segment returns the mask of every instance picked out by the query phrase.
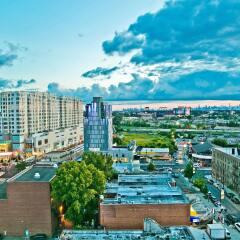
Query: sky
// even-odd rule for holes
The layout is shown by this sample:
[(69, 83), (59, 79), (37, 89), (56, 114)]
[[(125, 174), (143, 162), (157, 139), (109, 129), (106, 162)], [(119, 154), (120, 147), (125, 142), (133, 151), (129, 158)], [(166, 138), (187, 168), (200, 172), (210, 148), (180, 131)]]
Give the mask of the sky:
[(36, 89), (62, 95), (77, 96), (88, 102), (93, 96), (102, 96), (109, 100), (180, 100), (214, 99), (233, 100), (240, 99), (240, 50), (240, 1), (234, 0), (130, 0), (97, 0), (93, 1), (85, 0), (0, 0), (0, 90), (17, 89)]

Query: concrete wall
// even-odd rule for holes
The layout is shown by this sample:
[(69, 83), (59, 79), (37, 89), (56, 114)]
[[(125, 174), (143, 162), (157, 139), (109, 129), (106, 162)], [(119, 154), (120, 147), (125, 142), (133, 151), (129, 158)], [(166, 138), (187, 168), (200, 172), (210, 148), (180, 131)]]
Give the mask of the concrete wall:
[(9, 182), (7, 188), (7, 199), (0, 199), (0, 233), (7, 231), (7, 235), (19, 236), (23, 236), (24, 229), (28, 229), (31, 234), (41, 233), (52, 234), (52, 222), (50, 192), (50, 187), (49, 183), (45, 182)]
[(100, 204), (100, 224), (108, 229), (143, 229), (144, 218), (151, 218), (157, 221), (161, 225), (165, 226), (176, 225), (190, 225), (190, 204), (129, 204), (117, 204), (113, 205), (109, 204)]

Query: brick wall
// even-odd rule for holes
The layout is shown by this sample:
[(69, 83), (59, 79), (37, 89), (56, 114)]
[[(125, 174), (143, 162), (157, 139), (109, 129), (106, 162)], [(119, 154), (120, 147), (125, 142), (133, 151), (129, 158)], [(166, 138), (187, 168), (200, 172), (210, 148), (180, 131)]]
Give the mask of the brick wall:
[(7, 199), (0, 199), (0, 233), (7, 231), (7, 235), (19, 236), (23, 235), (24, 229), (28, 229), (31, 234), (41, 233), (52, 234), (52, 222), (50, 196), (50, 184), (47, 182), (9, 182), (7, 189)]
[(105, 204), (100, 204), (100, 224), (108, 229), (143, 229), (143, 223), (145, 218), (149, 217), (155, 220), (161, 225), (165, 226), (176, 225), (190, 225), (190, 204), (151, 204), (147, 205), (143, 204), (126, 204), (112, 205), (108, 204), (104, 205)]

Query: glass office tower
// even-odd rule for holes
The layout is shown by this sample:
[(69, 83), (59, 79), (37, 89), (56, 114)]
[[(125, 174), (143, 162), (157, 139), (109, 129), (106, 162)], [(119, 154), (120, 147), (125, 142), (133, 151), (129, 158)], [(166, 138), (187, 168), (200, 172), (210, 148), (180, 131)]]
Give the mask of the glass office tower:
[(92, 103), (86, 105), (85, 109), (84, 128), (84, 150), (87, 151), (106, 151), (112, 148), (112, 106), (108, 104), (103, 102), (103, 98), (101, 97), (94, 97)]

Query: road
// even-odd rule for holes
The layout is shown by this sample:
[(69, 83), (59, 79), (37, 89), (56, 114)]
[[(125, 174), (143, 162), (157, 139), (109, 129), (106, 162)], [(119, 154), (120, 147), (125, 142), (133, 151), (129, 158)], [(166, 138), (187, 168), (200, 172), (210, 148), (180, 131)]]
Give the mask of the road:
[[(192, 193), (196, 195), (196, 199), (200, 199), (198, 200), (207, 208), (211, 209), (215, 208), (215, 221), (218, 222), (218, 214), (217, 212), (218, 208), (214, 206), (212, 202), (208, 199), (206, 199), (202, 193), (196, 190), (196, 188), (190, 183), (188, 179), (186, 179), (181, 173), (178, 178), (175, 178), (177, 185), (181, 188), (183, 192), (188, 193)], [(222, 200), (222, 205), (227, 208), (227, 213), (233, 214), (240, 217), (240, 205), (237, 205), (231, 202), (232, 201), (228, 198), (226, 196), (224, 200)], [(226, 224), (223, 225), (228, 229), (231, 234), (231, 239), (236, 240), (240, 240), (240, 233), (233, 227)], [(176, 166), (174, 170), (177, 172), (178, 171), (184, 168), (188, 161), (188, 160), (185, 156), (182, 161), (176, 160)], [(220, 200), (220, 190), (212, 185), (208, 183), (208, 188), (217, 199)]]
[[(221, 200), (221, 204), (225, 207), (227, 208), (227, 212), (231, 214), (233, 214), (239, 217), (240, 217), (240, 205), (237, 205), (232, 202), (229, 198), (225, 196), (224, 200)], [(208, 188), (209, 190), (212, 194), (214, 196), (220, 201), (220, 190), (214, 186), (210, 184), (208, 184)]]

